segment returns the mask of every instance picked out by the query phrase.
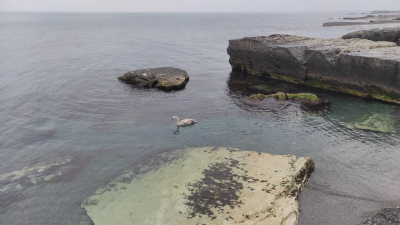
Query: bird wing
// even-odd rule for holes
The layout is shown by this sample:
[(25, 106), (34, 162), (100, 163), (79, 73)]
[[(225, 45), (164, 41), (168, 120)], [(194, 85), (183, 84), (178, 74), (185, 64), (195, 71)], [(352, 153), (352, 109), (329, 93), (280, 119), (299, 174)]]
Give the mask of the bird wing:
[(181, 121), (180, 124), (182, 125), (186, 125), (191, 124), (196, 122), (198, 122), (193, 119), (185, 119)]

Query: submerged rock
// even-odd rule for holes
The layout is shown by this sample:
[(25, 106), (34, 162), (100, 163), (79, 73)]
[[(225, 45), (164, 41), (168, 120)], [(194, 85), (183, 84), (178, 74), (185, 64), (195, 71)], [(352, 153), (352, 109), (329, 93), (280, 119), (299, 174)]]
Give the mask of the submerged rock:
[(400, 207), (396, 207), (394, 208), (385, 208), (383, 209), (373, 217), (365, 220), (364, 221), (359, 224), (361, 225), (389, 225), (387, 224), (399, 225), (400, 223)]
[(47, 183), (59, 182), (66, 179), (66, 177), (71, 177), (72, 171), (76, 173), (81, 163), (79, 157), (75, 157), (69, 156), (53, 158), (49, 156), (45, 159), (35, 160), (29, 165), (23, 168), (15, 169), (10, 171), (4, 172), (0, 174), (0, 214), (7, 210), (14, 204), (18, 202), (22, 199), (26, 198), (30, 195), (28, 189), (36, 186), (44, 187)]
[(292, 92), (297, 90), (296, 86), (285, 82), (280, 82), (279, 85), (273, 85), (268, 83), (266, 84), (258, 84), (253, 86), (249, 86), (249, 90), (250, 90), (253, 92), (268, 94), (280, 92)]
[(125, 74), (117, 79), (128, 84), (136, 85), (142, 87), (150, 88), (154, 87), (165, 91), (178, 90), (183, 89), (188, 81), (189, 81), (189, 77), (186, 71), (177, 68), (169, 67), (162, 68), (156, 68), (135, 70), (135, 71), (125, 73)]
[(363, 30), (354, 32), (347, 34), (342, 37), (345, 39), (351, 39), (355, 38), (366, 39), (374, 41), (384, 41), (393, 42), (400, 46), (400, 27), (395, 27), (391, 28), (384, 28), (380, 29), (376, 28), (377, 29)]
[(381, 132), (395, 132), (396, 130), (395, 126), (396, 122), (397, 121), (393, 118), (387, 115), (383, 114), (374, 114), (370, 116), (368, 116), (368, 115), (361, 118), (360, 118), (358, 122), (354, 123), (354, 127), (358, 128), (358, 129), (374, 131)]
[(120, 176), (83, 202), (82, 206), (96, 225), (107, 224), (140, 224), (144, 225), (163, 224), (266, 224), (274, 225), (279, 224), (296, 225), (299, 212), (297, 195), (306, 185), (310, 176), (314, 169), (314, 164), (311, 158), (296, 157), (291, 155), (278, 156), (265, 153), (252, 152), (229, 148), (214, 148), (209, 147), (180, 150), (164, 154), (151, 160), (135, 169)]
[(302, 37), (290, 35), (273, 35), (266, 37), (248, 37), (229, 41), (228, 53), (230, 57), (229, 61), (233, 70), (239, 70), (272, 78), (279, 79), (294, 83), (370, 98), (378, 99), (390, 102), (400, 103), (400, 50), (394, 42), (377, 42), (361, 39), (344, 39), (340, 38), (328, 39)]
[(274, 98), (281, 101), (293, 101), (301, 103), (304, 106), (308, 107), (312, 109), (322, 109), (326, 108), (330, 106), (330, 101), (326, 99), (321, 99), (317, 96), (313, 94), (309, 93), (299, 93), (295, 94), (279, 92), (275, 94), (267, 95), (259, 94), (251, 95), (250, 98), (258, 100), (263, 100), (266, 98)]

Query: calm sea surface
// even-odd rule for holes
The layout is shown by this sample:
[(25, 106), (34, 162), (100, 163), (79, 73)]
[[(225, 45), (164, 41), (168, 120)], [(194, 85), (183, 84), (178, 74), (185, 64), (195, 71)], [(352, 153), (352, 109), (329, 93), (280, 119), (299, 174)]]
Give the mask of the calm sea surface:
[[(313, 157), (317, 167), (307, 188), (300, 196), (300, 225), (356, 224), (381, 207), (400, 204), (400, 107), (312, 89), (316, 95), (330, 99), (332, 103), (330, 112), (318, 113), (303, 111), (298, 105), (290, 103), (258, 106), (247, 105), (243, 99), (251, 93), (236, 84), (249, 79), (241, 74), (232, 74), (226, 52), (229, 39), (283, 33), (319, 37), (337, 37), (362, 27), (322, 27), (322, 23), (348, 16), (348, 12), (329, 13), (197, 14), (148, 14), (0, 13), (0, 225), (49, 224), (91, 224), (80, 204), (98, 188), (126, 170), (159, 153), (189, 147), (222, 146), (279, 154), (290, 154)], [(183, 91), (167, 93), (153, 90), (135, 89), (118, 81), (117, 77), (130, 70), (163, 66), (173, 66), (187, 70), (191, 79)], [(351, 125), (361, 117), (375, 114), (390, 118), (399, 131), (386, 133), (358, 130)], [(200, 122), (192, 127), (176, 130), (176, 124), (170, 120), (174, 116), (195, 118)], [(283, 87), (295, 92), (297, 88), (283, 83)]]

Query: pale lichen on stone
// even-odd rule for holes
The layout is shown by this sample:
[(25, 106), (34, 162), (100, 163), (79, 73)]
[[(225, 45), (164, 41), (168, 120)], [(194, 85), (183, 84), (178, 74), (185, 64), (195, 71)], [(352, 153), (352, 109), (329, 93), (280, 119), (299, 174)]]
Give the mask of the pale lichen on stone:
[(265, 153), (252, 152), (229, 148), (208, 148), (193, 148), (166, 153), (118, 177), (112, 182), (96, 191), (94, 195), (83, 201), (82, 206), (96, 225), (107, 224), (297, 224), (297, 218), (299, 214), (297, 196), (307, 183), (310, 175), (315, 167), (311, 158), (297, 157), (290, 155), (278, 156)]

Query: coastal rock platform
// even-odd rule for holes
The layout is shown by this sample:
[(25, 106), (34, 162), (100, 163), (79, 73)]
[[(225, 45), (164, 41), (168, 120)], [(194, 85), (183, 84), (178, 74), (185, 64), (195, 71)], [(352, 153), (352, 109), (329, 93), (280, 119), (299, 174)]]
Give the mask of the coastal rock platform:
[(297, 197), (300, 191), (304, 189), (314, 168), (314, 164), (311, 158), (299, 157), (288, 155), (279, 156), (263, 153), (244, 151), (232, 148), (222, 148), (204, 147), (179, 150), (163, 154), (150, 160), (137, 168), (128, 171), (100, 189), (82, 203), (82, 207), (86, 209), (88, 215), (96, 225), (109, 224), (140, 224), (144, 225), (165, 224), (248, 224), (293, 225), (297, 224), (299, 212)]
[(234, 70), (239, 70), (272, 78), (323, 89), (396, 103), (400, 103), (400, 48), (393, 42), (378, 42), (362, 39), (346, 39), (338, 38), (328, 39), (304, 37), (278, 34), (269, 36), (249, 37), (229, 41), (228, 53), (230, 57), (229, 62)]
[(363, 30), (354, 32), (347, 34), (342, 37), (345, 39), (350, 39), (355, 38), (366, 39), (374, 41), (382, 41), (393, 42), (400, 46), (400, 27), (394, 27), (390, 28), (384, 28), (380, 29), (376, 28), (377, 29)]
[(177, 68), (169, 67), (164, 67), (160, 68), (155, 68), (135, 70), (135, 71), (125, 73), (125, 74), (117, 79), (125, 83), (147, 88), (157, 88), (165, 91), (178, 90), (183, 89), (188, 81), (189, 81), (189, 77), (186, 71)]

